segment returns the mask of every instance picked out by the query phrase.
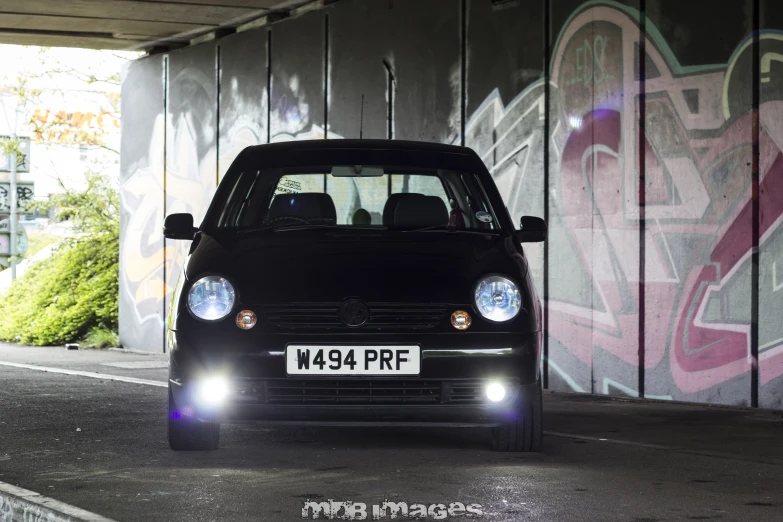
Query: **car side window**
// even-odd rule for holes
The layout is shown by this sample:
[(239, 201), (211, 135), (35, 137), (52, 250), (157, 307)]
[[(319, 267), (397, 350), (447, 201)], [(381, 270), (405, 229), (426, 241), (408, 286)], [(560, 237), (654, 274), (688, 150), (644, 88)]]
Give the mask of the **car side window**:
[(218, 228), (236, 227), (239, 226), (239, 222), (243, 214), (246, 209), (256, 183), (260, 176), (261, 172), (259, 170), (242, 172), (238, 177), (228, 196), (226, 205), (223, 210), (218, 220)]

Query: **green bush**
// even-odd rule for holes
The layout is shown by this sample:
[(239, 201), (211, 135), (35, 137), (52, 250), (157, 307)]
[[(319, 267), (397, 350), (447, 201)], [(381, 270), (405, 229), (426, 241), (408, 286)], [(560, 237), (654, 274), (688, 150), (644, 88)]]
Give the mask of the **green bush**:
[(104, 179), (97, 176), (88, 176), (88, 186), (84, 192), (67, 192), (54, 200), (64, 218), (71, 220), (80, 234), (66, 242), (49, 258), (34, 265), (12, 285), (8, 293), (0, 299), (0, 340), (13, 341), (36, 345), (58, 345), (79, 340), (90, 331), (97, 328), (116, 331), (118, 324), (118, 268), (119, 248), (118, 195)]
[(103, 327), (95, 327), (87, 334), (80, 344), (80, 348), (110, 348), (119, 346), (119, 336), (116, 330)]
[(105, 234), (100, 236), (80, 238), (61, 248), (50, 258), (35, 265), (13, 284), (9, 292), (0, 302), (0, 339), (36, 345), (59, 345), (77, 340), (94, 327), (117, 329), (118, 313), (118, 239)]

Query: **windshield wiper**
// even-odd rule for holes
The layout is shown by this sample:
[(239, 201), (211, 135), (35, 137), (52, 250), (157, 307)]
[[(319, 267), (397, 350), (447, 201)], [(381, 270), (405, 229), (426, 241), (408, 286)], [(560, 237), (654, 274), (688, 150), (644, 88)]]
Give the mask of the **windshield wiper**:
[(440, 231), (444, 230), (450, 232), (462, 233), (481, 234), (483, 235), (497, 233), (497, 231), (491, 230), (479, 230), (467, 229), (459, 228), (453, 225), (435, 225), (421, 228), (400, 230), (403, 232), (419, 232)]
[(435, 225), (433, 226), (429, 226), (421, 228), (412, 229), (408, 229), (400, 230), (403, 232), (421, 232), (435, 230), (440, 230), (457, 231), (456, 227), (452, 225)]
[(263, 231), (272, 230), (276, 232), (319, 229), (324, 228), (337, 229), (348, 232), (355, 231), (378, 231), (387, 230), (388, 227), (374, 226), (327, 224), (317, 224), (303, 223), (301, 224), (273, 225), (269, 225), (253, 228), (238, 230), (243, 234), (250, 234)]
[(265, 231), (272, 230), (276, 231), (297, 230), (319, 228), (332, 228), (338, 226), (335, 224), (319, 224), (304, 223), (300, 224), (269, 225), (267, 225), (253, 228), (241, 229), (237, 231), (242, 234), (250, 234)]

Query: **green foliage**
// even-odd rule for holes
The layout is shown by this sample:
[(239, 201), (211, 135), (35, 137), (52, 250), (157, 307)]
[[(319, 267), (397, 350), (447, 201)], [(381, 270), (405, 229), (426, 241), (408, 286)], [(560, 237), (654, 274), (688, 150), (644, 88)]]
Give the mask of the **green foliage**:
[(22, 154), (21, 145), (21, 139), (12, 140), (4, 137), (3, 139), (0, 139), (0, 153), (6, 156), (9, 155), (14, 154), (18, 156)]
[(119, 347), (119, 336), (118, 331), (102, 327), (96, 327), (89, 331), (80, 344), (80, 348), (104, 348)]
[(55, 198), (54, 204), (60, 209), (60, 216), (72, 220), (76, 229), (83, 233), (65, 242), (51, 257), (36, 264), (14, 283), (8, 293), (0, 301), (0, 340), (19, 341), (26, 344), (43, 345), (58, 345), (78, 340), (94, 328), (117, 329), (118, 322), (119, 232), (118, 212), (119, 206), (118, 195), (103, 178), (88, 175), (88, 189), (82, 192), (69, 191)]
[(86, 173), (85, 178), (87, 185), (85, 191), (77, 191), (69, 190), (64, 186), (65, 192), (51, 197), (49, 201), (45, 203), (45, 207), (54, 207), (56, 211), (56, 217), (60, 220), (70, 220), (78, 231), (93, 235), (109, 235), (119, 237), (119, 198), (118, 191), (110, 185), (106, 178), (95, 173)]
[(95, 326), (116, 329), (118, 317), (118, 242), (116, 237), (104, 234), (99, 236), (78, 238), (61, 248), (50, 258), (36, 264), (13, 284), (9, 292), (0, 303), (0, 339), (36, 345), (59, 345), (79, 339)]

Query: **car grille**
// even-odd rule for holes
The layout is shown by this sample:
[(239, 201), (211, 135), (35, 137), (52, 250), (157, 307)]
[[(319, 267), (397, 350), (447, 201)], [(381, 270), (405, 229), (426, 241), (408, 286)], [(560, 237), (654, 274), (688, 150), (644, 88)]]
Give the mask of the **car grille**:
[[(448, 306), (440, 304), (378, 303), (368, 303), (370, 314), (368, 322), (360, 328), (365, 329), (390, 330), (418, 330), (434, 328), (444, 319)], [(277, 328), (289, 330), (343, 330), (354, 329), (341, 323), (338, 316), (340, 303), (294, 303), (292, 304), (268, 305), (263, 308), (268, 324)]]
[[(309, 405), (350, 404), (401, 405), (453, 404), (469, 405), (486, 403), (485, 390), (487, 379), (431, 380), (415, 379), (399, 380), (377, 379), (269, 379), (238, 386), (235, 391), (238, 399), (282, 405)], [(509, 388), (510, 392), (505, 400), (511, 400), (518, 381), (509, 379), (503, 381)]]

